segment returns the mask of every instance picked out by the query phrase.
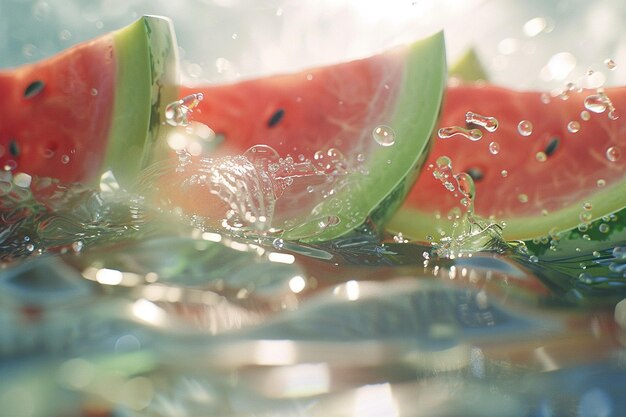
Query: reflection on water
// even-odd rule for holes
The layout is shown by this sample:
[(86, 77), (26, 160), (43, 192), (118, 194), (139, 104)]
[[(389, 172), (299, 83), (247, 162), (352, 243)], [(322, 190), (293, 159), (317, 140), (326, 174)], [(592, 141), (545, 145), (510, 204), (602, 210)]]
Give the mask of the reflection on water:
[[(578, 259), (534, 262), (518, 250), (477, 252), (450, 259), (437, 257), (432, 247), (381, 239), (370, 229), (362, 228), (353, 235), (319, 247), (265, 239), (243, 241), (213, 232), (201, 231), (175, 223), (147, 233), (145, 223), (125, 239), (84, 239), (82, 250), (71, 250), (71, 227), (65, 236), (38, 254), (18, 252), (18, 259), (0, 275), (0, 374), (0, 404), (14, 416), (69, 416), (102, 415), (145, 416), (327, 416), (331, 415), (376, 416), (460, 415), (469, 416), (573, 415), (612, 415), (626, 408), (621, 382), (626, 375), (621, 328), (614, 322), (611, 299), (626, 296), (616, 283), (623, 282), (623, 249), (619, 247), (594, 254), (581, 254)], [(567, 262), (586, 263), (591, 282), (567, 273)], [(67, 224), (75, 224), (77, 217), (94, 221), (93, 214), (103, 207), (102, 203), (93, 210), (73, 210)], [(596, 296), (597, 286), (613, 289), (613, 297)], [(93, 195), (73, 207), (82, 207)], [(596, 305), (583, 310), (575, 305)], [(576, 289), (579, 298), (567, 296)], [(36, 221), (29, 230), (40, 230)]]

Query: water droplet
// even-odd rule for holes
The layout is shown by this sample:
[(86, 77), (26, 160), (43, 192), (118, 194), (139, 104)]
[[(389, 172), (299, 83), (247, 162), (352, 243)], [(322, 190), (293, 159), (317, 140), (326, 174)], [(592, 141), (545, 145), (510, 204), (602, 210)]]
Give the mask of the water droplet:
[(494, 155), (496, 155), (498, 154), (500, 150), (500, 145), (496, 142), (494, 141), (489, 144), (489, 152)]
[(361, 163), (365, 161), (366, 159), (365, 155), (361, 153), (357, 154), (357, 158), (356, 156), (357, 161)]
[(204, 97), (202, 93), (196, 93), (187, 96), (177, 101), (168, 104), (165, 109), (165, 118), (167, 123), (172, 126), (189, 126), (189, 115), (193, 112), (193, 108), (197, 107)]
[(82, 250), (84, 246), (84, 242), (80, 240), (73, 242), (71, 246), (73, 251), (77, 253), (82, 251)]
[(314, 191), (314, 187), (312, 185), (308, 185), (310, 186), (307, 186), (307, 192), (309, 193), (313, 193)]
[(614, 162), (615, 162), (620, 159), (621, 155), (621, 149), (615, 146), (610, 146), (606, 151), (606, 157), (609, 161)]
[(32, 177), (28, 174), (20, 172), (21, 173), (16, 173), (13, 179), (14, 184), (19, 187), (26, 188), (30, 187), (32, 181)]
[(533, 263), (537, 263), (539, 260), (539, 258), (535, 255), (533, 255), (529, 257), (529, 261)]
[(458, 135), (462, 136), (472, 141), (477, 141), (481, 139), (483, 135), (479, 129), (466, 129), (461, 127), (455, 126), (447, 127), (438, 129), (438, 134), (439, 138), (443, 139), (447, 139), (453, 136)]
[(62, 155), (61, 158), (61, 162), (64, 164), (68, 164), (70, 161), (70, 157), (67, 155)]
[(579, 132), (580, 128), (580, 123), (577, 121), (570, 121), (567, 126), (568, 131), (572, 133), (576, 133)]
[(16, 161), (14, 160), (8, 160), (3, 167), (5, 171), (12, 171), (16, 169), (18, 165)]
[(506, 178), (508, 175), (508, 171), (506, 170), (502, 170), (500, 174), (501, 174), (502, 177)]
[(584, 223), (580, 223), (577, 228), (579, 231), (584, 233), (584, 232), (588, 231), (588, 223), (582, 222)]
[(590, 119), (590, 113), (588, 111), (584, 110), (580, 112), (580, 118), (584, 121), (589, 121)]
[(579, 220), (582, 222), (587, 223), (592, 220), (593, 215), (592, 214), (590, 211), (584, 211), (579, 213)]
[(608, 103), (605, 95), (599, 94), (595, 95), (591, 95), (587, 96), (584, 100), (584, 105), (586, 109), (592, 112), (597, 113), (602, 113), (607, 109)]
[(521, 193), (523, 194), (519, 194), (518, 197), (519, 202), (523, 203), (527, 203), (529, 200), (528, 196), (529, 195)]
[(584, 210), (588, 211), (592, 210), (593, 206), (591, 202), (584, 202), (582, 206)]
[(542, 151), (538, 152), (537, 152), (535, 156), (537, 161), (541, 162), (545, 162), (547, 160), (547, 156), (545, 152), (540, 152)]
[(551, 100), (549, 94), (544, 92), (545, 93), (542, 93), (540, 97), (541, 101), (543, 104), (547, 104), (550, 103)]
[(282, 238), (278, 238), (274, 240), (272, 244), (275, 249), (279, 249), (279, 250), (284, 248), (284, 241)]
[(604, 62), (605, 66), (610, 70), (614, 70), (616, 67), (617, 66), (613, 59), (607, 58)]
[(611, 120), (616, 120), (619, 118), (619, 114), (617, 112), (614, 108), (610, 110), (608, 114), (608, 118)]
[(531, 135), (533, 130), (533, 125), (530, 121), (524, 120), (523, 120), (519, 122), (517, 127), (519, 134), (526, 137)]
[(98, 94), (98, 90), (96, 88), (92, 88), (90, 91), (91, 95), (93, 96), (97, 96)]
[(309, 81), (313, 80), (313, 75), (309, 73), (309, 74), (306, 75), (306, 79)]
[(498, 120), (494, 117), (484, 116), (476, 113), (470, 112), (466, 112), (466, 123), (472, 123), (480, 126), (484, 128), (489, 132), (493, 132), (497, 130), (498, 126)]
[(605, 223), (601, 223), (598, 228), (598, 230), (602, 233), (607, 233), (611, 230), (610, 229), (609, 225)]
[(606, 181), (603, 179), (598, 179), (597, 182), (597, 186), (600, 187), (604, 187), (606, 185)]
[(395, 142), (395, 133), (391, 127), (384, 125), (379, 125), (372, 131), (372, 135), (374, 139), (379, 145), (387, 147), (392, 146)]

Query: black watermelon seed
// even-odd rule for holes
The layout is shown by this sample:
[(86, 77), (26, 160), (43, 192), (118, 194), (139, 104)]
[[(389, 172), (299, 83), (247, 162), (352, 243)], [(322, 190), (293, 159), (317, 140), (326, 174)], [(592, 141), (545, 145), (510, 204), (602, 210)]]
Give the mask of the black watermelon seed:
[(36, 80), (31, 83), (25, 88), (24, 93), (24, 97), (28, 99), (30, 99), (34, 97), (40, 93), (45, 88), (45, 84), (44, 82), (40, 80)]
[(483, 171), (478, 168), (470, 168), (466, 170), (467, 174), (475, 181), (480, 181), (484, 176)]
[(285, 112), (284, 109), (280, 108), (268, 119), (267, 125), (270, 129), (271, 128), (275, 126), (281, 121), (283, 117)]
[(547, 156), (551, 156), (556, 150), (560, 142), (559, 138), (555, 137), (553, 137), (548, 144), (545, 149), (544, 152)]
[(11, 139), (9, 143), (9, 150), (10, 154), (14, 157), (18, 157), (20, 153), (19, 145), (17, 143), (15, 139)]

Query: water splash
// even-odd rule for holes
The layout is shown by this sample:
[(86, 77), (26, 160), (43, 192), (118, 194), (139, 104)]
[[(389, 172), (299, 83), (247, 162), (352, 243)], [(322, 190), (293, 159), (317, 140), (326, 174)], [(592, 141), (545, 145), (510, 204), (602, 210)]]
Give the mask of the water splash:
[(203, 93), (195, 93), (182, 98), (183, 99), (178, 100), (167, 105), (165, 109), (165, 119), (168, 124), (172, 126), (189, 126), (189, 116), (204, 98)]
[[(154, 183), (165, 177), (177, 178), (175, 186), (183, 190), (193, 188), (194, 195), (199, 196), (203, 191), (209, 196), (216, 197), (227, 206), (227, 211), (221, 214), (221, 219), (204, 219), (211, 222), (219, 221), (226, 230), (233, 232), (253, 233), (277, 232), (273, 221), (277, 201), (290, 186), (299, 178), (316, 177), (324, 177), (328, 175), (319, 169), (310, 161), (295, 162), (292, 157), (281, 158), (275, 149), (266, 145), (255, 145), (242, 154), (213, 158), (192, 155), (184, 150), (179, 150), (177, 164), (159, 164), (144, 171), (140, 188), (146, 191)], [(203, 226), (203, 219), (192, 213), (188, 214), (200, 222), (197, 226)], [(207, 205), (212, 200), (207, 198)]]
[(467, 253), (478, 251), (491, 251), (502, 252), (510, 248), (502, 236), (502, 227), (495, 222), (478, 217), (474, 211), (474, 203), (476, 196), (475, 184), (471, 176), (466, 172), (454, 173), (451, 159), (445, 155), (437, 159), (436, 166), (433, 172), (433, 176), (440, 181), (447, 191), (460, 194), (460, 207), (455, 207), (447, 218), (452, 222), (452, 234), (442, 237), (440, 241), (434, 245), (435, 254), (444, 258), (455, 258)]

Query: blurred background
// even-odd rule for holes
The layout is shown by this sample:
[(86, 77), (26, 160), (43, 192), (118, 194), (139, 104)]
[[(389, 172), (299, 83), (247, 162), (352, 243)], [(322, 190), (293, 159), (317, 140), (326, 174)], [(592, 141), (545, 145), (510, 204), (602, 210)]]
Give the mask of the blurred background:
[[(10, 67), (42, 59), (74, 44), (124, 26), (143, 14), (163, 14), (173, 19), (178, 38), (186, 83), (230, 81), (270, 73), (288, 71), (365, 56), (393, 45), (410, 41), (443, 28), (446, 34), (450, 63), (469, 48), (475, 49), (494, 82), (516, 88), (552, 89), (582, 77), (591, 69), (597, 72), (594, 84), (604, 81), (606, 85), (626, 84), (626, 71), (621, 71), (620, 64), (626, 62), (626, 2), (619, 0), (495, 1), (479, 0), (110, 0), (0, 0), (0, 67)], [(612, 58), (619, 66), (613, 71), (607, 71), (604, 60)]]

